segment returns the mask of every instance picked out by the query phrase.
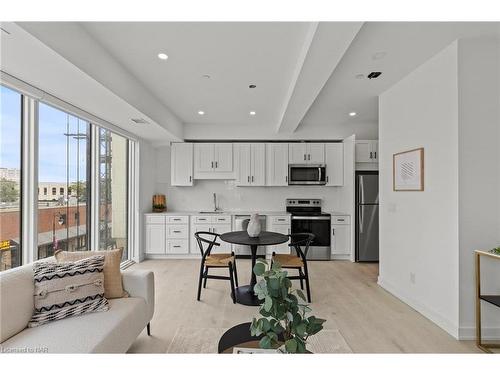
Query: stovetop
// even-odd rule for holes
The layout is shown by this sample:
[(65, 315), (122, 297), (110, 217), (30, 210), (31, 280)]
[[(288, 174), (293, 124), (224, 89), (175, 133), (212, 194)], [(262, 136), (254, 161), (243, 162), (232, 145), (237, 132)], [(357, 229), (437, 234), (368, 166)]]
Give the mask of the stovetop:
[(290, 213), (295, 216), (331, 216), (330, 214), (321, 211), (321, 199), (286, 199), (286, 211)]

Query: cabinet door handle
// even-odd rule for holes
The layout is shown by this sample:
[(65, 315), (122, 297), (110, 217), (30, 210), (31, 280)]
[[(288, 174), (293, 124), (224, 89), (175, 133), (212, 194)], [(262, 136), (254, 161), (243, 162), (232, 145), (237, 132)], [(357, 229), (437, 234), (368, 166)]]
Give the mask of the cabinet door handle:
[(218, 168), (218, 163), (216, 160), (215, 164), (215, 168)]
[(335, 235), (335, 230), (336, 229), (332, 228), (332, 235)]
[(174, 230), (173, 233), (180, 233), (182, 232), (178, 230)]
[(310, 154), (308, 154), (308, 160), (311, 160)]
[(306, 154), (304, 154), (304, 162), (306, 159)]
[(370, 152), (370, 159), (374, 158), (373, 157), (373, 152)]
[(250, 182), (250, 176), (247, 176), (247, 182)]
[(375, 150), (374, 155), (374, 159), (378, 158), (377, 157), (377, 153)]
[(326, 176), (326, 181), (328, 184), (329, 180), (329, 176)]
[(214, 167), (214, 163), (212, 160), (211, 165), (212, 170)]
[(279, 218), (279, 219), (276, 220), (280, 221), (285, 221), (285, 219), (284, 219)]
[(189, 182), (192, 182), (192, 176), (189, 176)]
[(285, 182), (288, 182), (288, 177), (286, 174), (285, 178)]
[(254, 176), (252, 176), (251, 181), (254, 182)]
[(173, 221), (179, 221), (182, 220), (178, 218), (174, 218)]
[(173, 245), (174, 248), (179, 248), (182, 246), (178, 245)]
[(200, 218), (197, 220), (201, 221), (205, 221), (208, 219), (204, 218)]

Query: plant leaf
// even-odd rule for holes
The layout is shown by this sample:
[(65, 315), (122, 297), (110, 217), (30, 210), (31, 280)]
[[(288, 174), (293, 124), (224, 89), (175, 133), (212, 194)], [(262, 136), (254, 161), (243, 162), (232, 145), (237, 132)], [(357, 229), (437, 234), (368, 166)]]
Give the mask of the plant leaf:
[(265, 349), (270, 349), (272, 346), (271, 340), (269, 336), (265, 335), (259, 342), (259, 344), (260, 348)]
[(290, 339), (285, 342), (285, 347), (287, 352), (290, 353), (296, 353), (297, 349), (297, 343), (294, 339)]
[(263, 307), (265, 311), (269, 312), (271, 310), (273, 303), (273, 301), (271, 297), (266, 295), (265, 300)]
[(304, 301), (307, 301), (305, 296), (303, 292), (301, 291), (303, 290), (297, 289), (296, 291), (298, 296)]
[(256, 263), (253, 269), (253, 273), (254, 272), (256, 276), (261, 276), (264, 274), (266, 267), (264, 263), (260, 262), (259, 262), (257, 263)]

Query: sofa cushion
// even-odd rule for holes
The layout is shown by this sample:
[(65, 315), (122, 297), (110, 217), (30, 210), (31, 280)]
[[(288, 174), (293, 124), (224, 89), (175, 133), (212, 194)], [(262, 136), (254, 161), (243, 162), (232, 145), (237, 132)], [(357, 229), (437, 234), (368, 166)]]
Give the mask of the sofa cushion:
[(127, 296), (127, 295), (123, 288), (120, 266), (123, 250), (122, 248), (118, 249), (101, 251), (77, 251), (73, 252), (65, 251), (59, 251), (54, 254), (58, 262), (72, 262), (90, 257), (90, 256), (101, 255), (105, 256), (104, 267), (104, 282), (105, 298), (121, 298)]
[(73, 316), (92, 312), (108, 310), (108, 302), (104, 295), (104, 276), (103, 272), (104, 262), (104, 255), (90, 257), (74, 262), (61, 263), (49, 262), (39, 262), (33, 264), (35, 289), (34, 298), (34, 313), (28, 326), (33, 327)]
[(147, 307), (144, 298), (126, 298), (109, 300), (110, 310), (103, 312), (98, 312), (81, 316), (77, 316), (53, 322), (33, 328), (28, 328), (6, 341), (0, 344), (2, 352), (13, 352), (27, 348), (38, 352), (57, 353), (122, 353), (126, 352), (135, 339), (148, 323), (147, 316)]
[(34, 292), (33, 273), (32, 264), (23, 266), (0, 272), (0, 343), (15, 335), (19, 332), (26, 328), (34, 310), (34, 305), (33, 298)]

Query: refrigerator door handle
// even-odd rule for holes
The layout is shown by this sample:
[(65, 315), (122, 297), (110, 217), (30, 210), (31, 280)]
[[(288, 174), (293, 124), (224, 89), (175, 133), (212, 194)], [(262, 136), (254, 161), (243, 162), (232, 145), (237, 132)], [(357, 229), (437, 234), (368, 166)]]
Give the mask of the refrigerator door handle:
[(365, 203), (364, 200), (364, 180), (362, 175), (360, 176), (359, 177), (359, 187), (358, 200), (358, 204), (362, 204)]
[(358, 215), (359, 225), (359, 233), (363, 233), (363, 205), (359, 205)]

